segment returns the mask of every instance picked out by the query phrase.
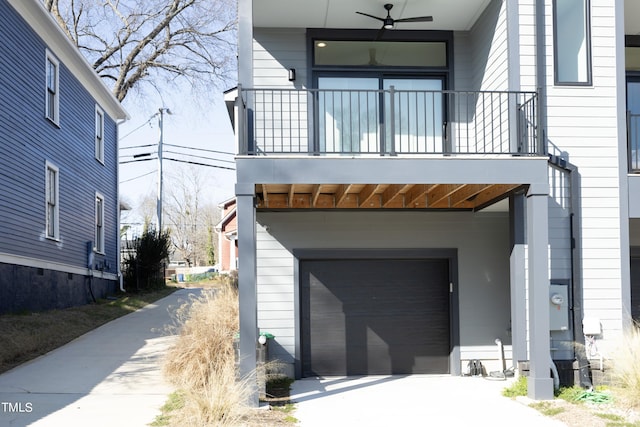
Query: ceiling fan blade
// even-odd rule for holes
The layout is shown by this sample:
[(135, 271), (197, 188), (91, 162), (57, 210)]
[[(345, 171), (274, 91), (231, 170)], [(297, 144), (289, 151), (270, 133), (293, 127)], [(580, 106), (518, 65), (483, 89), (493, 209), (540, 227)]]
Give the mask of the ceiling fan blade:
[(365, 13), (357, 11), (355, 13), (363, 15), (380, 21), (384, 21), (384, 18), (382, 18)]
[(395, 19), (395, 22), (432, 22), (434, 17), (430, 16), (423, 16), (421, 17), (416, 17), (399, 19)]
[(382, 36), (386, 29), (383, 25), (379, 30), (374, 40), (375, 41), (379, 41), (382, 37)]

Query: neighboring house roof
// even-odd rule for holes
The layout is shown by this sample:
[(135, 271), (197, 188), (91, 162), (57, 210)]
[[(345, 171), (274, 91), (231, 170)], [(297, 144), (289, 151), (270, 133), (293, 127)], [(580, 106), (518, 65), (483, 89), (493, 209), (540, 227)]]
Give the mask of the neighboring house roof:
[(221, 220), (215, 227), (216, 231), (220, 232), (224, 230), (225, 234), (226, 233), (236, 230), (227, 230), (225, 229), (227, 225), (236, 215), (236, 207), (234, 206), (233, 208), (229, 210)]
[(18, 12), (40, 38), (45, 41), (51, 50), (56, 56), (71, 72), (94, 98), (111, 118), (118, 120), (127, 120), (129, 116), (126, 111), (105, 84), (78, 49), (68, 38), (44, 6), (42, 0), (8, 0), (9, 4)]

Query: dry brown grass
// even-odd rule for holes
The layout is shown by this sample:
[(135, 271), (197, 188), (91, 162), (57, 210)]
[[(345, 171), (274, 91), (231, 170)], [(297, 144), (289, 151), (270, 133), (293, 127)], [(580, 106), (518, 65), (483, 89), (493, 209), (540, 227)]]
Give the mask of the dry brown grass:
[(624, 396), (629, 405), (635, 407), (640, 407), (640, 327), (636, 324), (626, 332), (621, 344), (617, 347), (612, 356), (613, 364), (611, 374), (614, 384)]
[(184, 393), (184, 407), (171, 414), (171, 425), (216, 426), (227, 426), (238, 425), (250, 410), (245, 405), (248, 394), (247, 382), (236, 379), (235, 354), (234, 340), (238, 331), (238, 296), (234, 286), (223, 285), (216, 289), (203, 291), (200, 297), (194, 298), (182, 306), (178, 311), (178, 323), (181, 327), (181, 333), (176, 342), (167, 355), (164, 370), (166, 377)]

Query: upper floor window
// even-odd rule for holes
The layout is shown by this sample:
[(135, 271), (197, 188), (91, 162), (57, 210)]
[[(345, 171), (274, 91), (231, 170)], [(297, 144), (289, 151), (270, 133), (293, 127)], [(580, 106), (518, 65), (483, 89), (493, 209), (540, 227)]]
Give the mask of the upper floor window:
[(591, 85), (591, 48), (590, 25), (590, 0), (553, 0), (554, 26), (554, 53), (555, 85)]
[(45, 180), (46, 204), (46, 238), (59, 239), (59, 169), (54, 165), (46, 161), (45, 175), (46, 174)]
[(47, 50), (46, 59), (46, 97), (45, 114), (47, 118), (57, 124), (59, 123), (59, 61)]
[(100, 107), (96, 105), (95, 112), (95, 158), (102, 163), (104, 163), (104, 112)]
[(95, 237), (94, 235), (95, 243), (94, 250), (100, 253), (104, 253), (105, 249), (104, 236), (104, 197), (100, 193), (96, 193), (95, 202)]

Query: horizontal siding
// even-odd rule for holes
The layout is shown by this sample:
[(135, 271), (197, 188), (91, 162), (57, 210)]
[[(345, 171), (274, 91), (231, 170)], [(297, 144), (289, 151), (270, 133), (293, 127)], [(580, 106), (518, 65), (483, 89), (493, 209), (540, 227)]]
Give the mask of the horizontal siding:
[[(255, 87), (282, 88), (305, 87), (307, 83), (307, 76), (306, 37), (304, 29), (288, 29), (254, 28), (253, 61), (254, 83)], [(288, 82), (288, 71), (291, 67), (296, 69), (296, 82)]]
[[(0, 196), (0, 253), (82, 267), (86, 266), (86, 242), (94, 240), (94, 202), (96, 190), (105, 196), (105, 244), (110, 271), (115, 274), (119, 257), (116, 252), (119, 233), (117, 226), (118, 209), (117, 192), (117, 128), (115, 122), (105, 114), (105, 166), (94, 159), (95, 101), (62, 61), (59, 68), (60, 128), (45, 119), (45, 61), (46, 43), (37, 36), (6, 2), (0, 0), (0, 25), (3, 29), (3, 42), (0, 46), (0, 84), (4, 89), (0, 104), (0, 171), (0, 182), (4, 189)], [(60, 242), (44, 239), (45, 226), (45, 160), (59, 167), (60, 191)], [(50, 51), (55, 55), (55, 47), (49, 46)], [(96, 261), (103, 261), (99, 255)]]
[(551, 0), (546, 0), (547, 49), (548, 137), (555, 154), (565, 153), (572, 164), (577, 165), (581, 180), (580, 194), (581, 198), (581, 242), (584, 316), (600, 318), (605, 329), (605, 342), (612, 342), (622, 327), (622, 312), (620, 232), (620, 193), (618, 123), (618, 115), (622, 113), (617, 110), (616, 85), (615, 25), (614, 18), (615, 10), (611, 3), (605, 0), (591, 0), (592, 61), (593, 87), (554, 86), (552, 21)]

